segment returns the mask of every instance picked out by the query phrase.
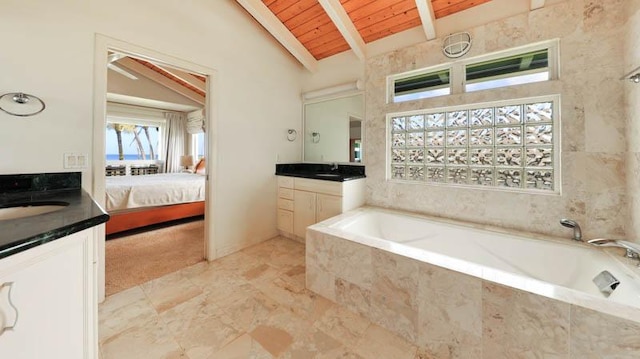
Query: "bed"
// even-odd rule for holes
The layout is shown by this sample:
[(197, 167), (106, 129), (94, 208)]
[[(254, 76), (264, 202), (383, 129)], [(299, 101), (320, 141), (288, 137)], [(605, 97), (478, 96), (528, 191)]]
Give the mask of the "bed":
[(204, 215), (205, 186), (204, 161), (200, 161), (196, 167), (195, 173), (167, 173), (133, 176), (115, 176), (106, 178), (106, 208), (111, 217), (105, 226), (107, 235), (127, 230), (178, 219)]

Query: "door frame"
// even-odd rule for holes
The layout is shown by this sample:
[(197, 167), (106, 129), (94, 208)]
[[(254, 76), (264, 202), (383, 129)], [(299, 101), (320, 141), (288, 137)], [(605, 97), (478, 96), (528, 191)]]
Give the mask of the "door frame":
[[(96, 33), (95, 38), (94, 67), (94, 106), (93, 110), (92, 183), (91, 189), (93, 199), (105, 209), (105, 192), (106, 180), (105, 169), (106, 161), (105, 157), (106, 135), (107, 58), (107, 54), (110, 50), (162, 64), (166, 64), (179, 69), (191, 72), (195, 72), (207, 77), (206, 86), (205, 118), (206, 138), (206, 163), (205, 207), (204, 250), (206, 260), (214, 260), (216, 251), (214, 231), (217, 216), (215, 195), (218, 184), (217, 177), (217, 130), (218, 120), (217, 111), (218, 75), (217, 70), (133, 44)], [(99, 303), (105, 300), (105, 224), (96, 227), (95, 233), (94, 260), (97, 289), (97, 296)]]

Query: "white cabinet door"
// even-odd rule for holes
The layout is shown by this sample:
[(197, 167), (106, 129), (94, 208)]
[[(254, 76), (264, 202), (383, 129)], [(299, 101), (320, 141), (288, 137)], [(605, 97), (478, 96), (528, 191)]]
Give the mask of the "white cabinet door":
[(317, 194), (317, 203), (316, 222), (320, 222), (326, 219), (333, 217), (342, 213), (342, 197), (335, 196), (322, 194)]
[[(0, 318), (9, 326), (15, 323), (15, 327), (0, 334), (0, 358), (23, 359), (79, 359), (92, 357), (92, 352), (86, 345), (91, 339), (86, 337), (88, 332), (85, 328), (87, 312), (91, 310), (87, 301), (91, 291), (87, 286), (92, 266), (87, 260), (87, 230), (0, 260), (0, 285), (5, 284), (0, 292)], [(24, 258), (22, 262), (15, 261)]]
[(310, 192), (295, 190), (294, 193), (294, 234), (305, 239), (306, 232), (306, 228), (316, 222), (316, 193)]

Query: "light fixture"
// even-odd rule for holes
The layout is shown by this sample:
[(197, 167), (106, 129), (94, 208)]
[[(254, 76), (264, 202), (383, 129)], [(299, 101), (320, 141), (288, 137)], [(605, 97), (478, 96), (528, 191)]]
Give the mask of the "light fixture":
[(311, 134), (312, 138), (312, 142), (315, 143), (319, 143), (320, 141), (320, 133), (318, 132), (312, 132)]
[(468, 53), (471, 47), (472, 42), (470, 34), (467, 32), (460, 32), (446, 36), (443, 42), (442, 49), (445, 56), (449, 58), (459, 58)]
[(18, 92), (16, 93), (7, 93), (1, 96), (0, 97), (0, 110), (10, 115), (22, 117), (32, 116), (41, 112), (46, 108), (45, 103), (39, 98), (33, 95)]
[(193, 156), (189, 155), (184, 155), (180, 157), (180, 165), (184, 167), (184, 171), (187, 172), (191, 172), (189, 169), (189, 167), (193, 165)]
[(355, 91), (363, 89), (363, 85), (361, 79), (356, 81), (347, 83), (334, 86), (312, 91), (306, 92), (302, 94), (303, 99), (307, 100), (334, 95)]
[(621, 80), (628, 80), (634, 83), (640, 83), (640, 67), (638, 67), (630, 71), (626, 74), (619, 79)]

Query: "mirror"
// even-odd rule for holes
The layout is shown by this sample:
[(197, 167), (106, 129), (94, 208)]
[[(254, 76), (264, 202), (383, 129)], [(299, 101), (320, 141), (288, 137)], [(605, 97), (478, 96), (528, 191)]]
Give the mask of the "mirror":
[(308, 162), (321, 162), (362, 163), (363, 157), (363, 128), (362, 121), (364, 117), (364, 107), (363, 94), (359, 93), (342, 97), (309, 102), (304, 105), (304, 122), (303, 161)]

